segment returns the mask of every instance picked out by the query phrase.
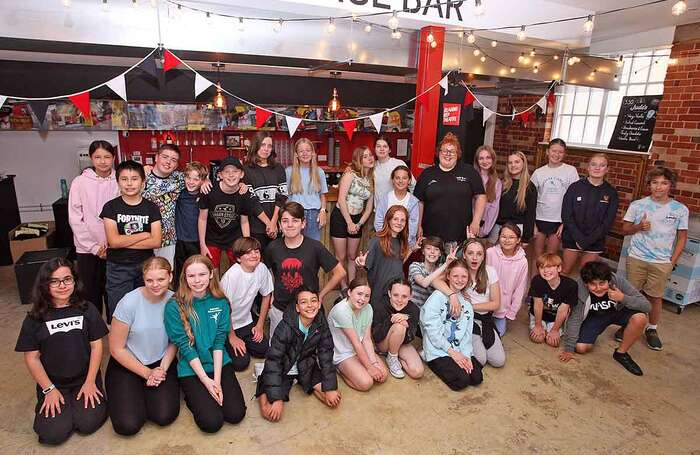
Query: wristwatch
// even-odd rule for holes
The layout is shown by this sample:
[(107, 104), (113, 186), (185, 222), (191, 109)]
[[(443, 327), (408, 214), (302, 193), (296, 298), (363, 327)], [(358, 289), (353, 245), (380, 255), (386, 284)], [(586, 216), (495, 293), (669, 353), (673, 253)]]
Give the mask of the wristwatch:
[(42, 390), (43, 395), (46, 395), (56, 388), (55, 384), (51, 383), (49, 386)]

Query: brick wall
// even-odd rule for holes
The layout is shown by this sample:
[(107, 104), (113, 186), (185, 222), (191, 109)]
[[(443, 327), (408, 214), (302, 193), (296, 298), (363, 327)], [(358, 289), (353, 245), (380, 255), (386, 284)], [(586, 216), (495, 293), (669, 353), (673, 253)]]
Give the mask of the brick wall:
[[(544, 140), (545, 136), (546, 118), (542, 115), (538, 117), (534, 114), (540, 109), (536, 107), (530, 111), (532, 115), (529, 121), (525, 123), (518, 119), (511, 122), (509, 118), (497, 117), (494, 135), (493, 146), (497, 156), (497, 165), (500, 172), (504, 170), (507, 155), (513, 151), (522, 151), (527, 155), (531, 172), (534, 170), (535, 157), (537, 152), (538, 143)], [(537, 95), (515, 95), (510, 97), (506, 96), (499, 97), (498, 108), (498, 113), (509, 113), (509, 99), (518, 113), (534, 104), (542, 97)], [(550, 107), (550, 113), (554, 109)]]
[(664, 164), (679, 173), (679, 180), (674, 196), (689, 207), (691, 213), (700, 213), (700, 39), (678, 42), (672, 48), (671, 57), (677, 59), (677, 64), (669, 66), (664, 84), (664, 96), (659, 108), (653, 139), (652, 158), (653, 164)]

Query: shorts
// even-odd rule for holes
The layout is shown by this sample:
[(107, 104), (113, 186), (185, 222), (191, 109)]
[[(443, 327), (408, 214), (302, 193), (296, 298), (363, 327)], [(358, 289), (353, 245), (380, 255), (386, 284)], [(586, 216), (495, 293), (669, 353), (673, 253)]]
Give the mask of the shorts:
[(546, 236), (553, 235), (556, 233), (557, 229), (561, 226), (562, 222), (555, 222), (539, 220), (536, 220), (535, 223), (538, 231)]
[(211, 258), (214, 268), (218, 269), (220, 268), (221, 258), (222, 252), (225, 252), (229, 260), (230, 267), (236, 263), (232, 248), (230, 247), (226, 249), (208, 244), (207, 243), (207, 247), (212, 257)]
[(565, 249), (572, 250), (578, 252), (589, 253), (602, 254), (605, 250), (605, 238), (599, 239), (594, 242), (595, 243), (589, 245), (585, 250), (578, 247), (574, 239), (567, 233), (566, 229), (564, 229), (562, 237), (562, 247)]
[[(544, 328), (546, 332), (550, 332), (551, 331), (555, 321), (549, 322), (542, 320), (541, 323), (542, 327)], [(534, 329), (535, 325), (535, 319), (534, 315), (530, 314), (529, 315), (529, 330), (531, 331)], [(563, 334), (563, 328), (560, 327), (559, 331), (559, 335), (562, 336)]]
[(582, 323), (579, 332), (578, 343), (590, 344), (594, 344), (598, 336), (610, 325), (616, 325), (625, 327), (633, 315), (642, 312), (624, 308), (616, 311), (599, 314), (595, 312), (589, 312), (586, 318)]
[(627, 269), (627, 279), (634, 287), (642, 291), (650, 297), (659, 298), (663, 296), (667, 283), (668, 279), (672, 272), (673, 268), (672, 263), (656, 263), (648, 262), (632, 257), (627, 257), (626, 267)]
[[(358, 239), (362, 237), (362, 228), (355, 234), (348, 233), (347, 228), (347, 224), (339, 208), (336, 206), (331, 214), (330, 223), (330, 236), (337, 238), (354, 238)], [(360, 214), (350, 216), (353, 223), (358, 223), (363, 215), (361, 214)]]

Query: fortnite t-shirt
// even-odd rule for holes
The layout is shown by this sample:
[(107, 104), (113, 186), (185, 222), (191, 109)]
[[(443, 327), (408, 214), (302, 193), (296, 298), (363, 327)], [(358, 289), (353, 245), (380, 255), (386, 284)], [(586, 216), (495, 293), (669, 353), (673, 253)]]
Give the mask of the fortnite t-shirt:
[(87, 304), (84, 311), (74, 307), (56, 308), (49, 308), (45, 321), (39, 320), (26, 316), (22, 325), (14, 351), (21, 352), (39, 351), (41, 362), (49, 378), (56, 386), (69, 388), (83, 385), (88, 371), (91, 351), (90, 342), (98, 340), (107, 334), (108, 330), (104, 322), (93, 305)]
[(605, 293), (603, 296), (599, 297), (590, 292), (590, 303), (589, 314), (600, 314), (611, 313), (617, 311), (616, 306), (616, 302), (608, 297), (608, 293)]
[(318, 241), (305, 236), (300, 246), (294, 249), (288, 248), (284, 242), (284, 238), (279, 238), (270, 243), (265, 251), (265, 261), (274, 277), (274, 300), (273, 305), (280, 310), (284, 311), (293, 297), (295, 291), (303, 284), (310, 288), (314, 293), (319, 291), (318, 271), (321, 267), (328, 273), (338, 264), (338, 260)]
[[(151, 225), (155, 222), (161, 222), (161, 213), (158, 207), (152, 202), (142, 197), (140, 204), (132, 205), (127, 204), (121, 196), (107, 202), (104, 206), (99, 218), (115, 220), (120, 235), (131, 235), (143, 232), (151, 232)], [(108, 248), (107, 255), (107, 260), (116, 263), (140, 263), (153, 255), (153, 249), (115, 248)]]
[(224, 249), (230, 248), (234, 240), (242, 236), (240, 221), (241, 214), (250, 218), (258, 215), (263, 211), (255, 196), (248, 193), (242, 195), (237, 191), (232, 194), (228, 194), (221, 190), (220, 184), (215, 184), (209, 194), (200, 196), (199, 205), (200, 209), (208, 209), (208, 213), (205, 240), (207, 244)]
[(556, 289), (552, 289), (548, 282), (538, 274), (532, 278), (530, 288), (530, 314), (534, 315), (534, 303), (533, 298), (541, 298), (543, 302), (542, 322), (554, 322), (556, 319), (556, 314), (561, 304), (568, 304), (571, 310), (577, 304), (577, 292), (578, 286), (575, 280), (564, 276), (560, 276), (560, 283)]

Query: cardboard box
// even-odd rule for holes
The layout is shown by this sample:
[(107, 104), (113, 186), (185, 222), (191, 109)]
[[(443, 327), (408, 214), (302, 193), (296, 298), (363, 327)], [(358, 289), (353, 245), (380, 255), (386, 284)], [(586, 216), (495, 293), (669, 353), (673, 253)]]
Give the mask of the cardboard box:
[(41, 251), (54, 247), (55, 225), (53, 221), (48, 222), (38, 222), (44, 224), (48, 224), (49, 228), (48, 233), (41, 237), (32, 239), (20, 240), (13, 240), (14, 233), (21, 225), (10, 231), (9, 234), (11, 255), (14, 262), (18, 261), (22, 254), (29, 251)]

